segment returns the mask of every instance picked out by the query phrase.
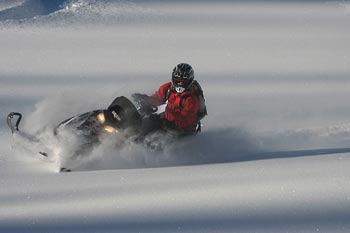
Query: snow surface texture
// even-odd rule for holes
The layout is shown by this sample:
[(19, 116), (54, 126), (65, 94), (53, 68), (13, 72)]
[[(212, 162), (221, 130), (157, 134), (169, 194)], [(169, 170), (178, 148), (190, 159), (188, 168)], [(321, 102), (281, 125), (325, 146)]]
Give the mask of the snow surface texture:
[[(69, 1), (3, 0), (0, 4), (0, 167), (0, 232), (270, 232), (350, 232), (350, 119), (350, 45), (350, 24), (349, 3), (345, 1), (275, 2), (195, 1), (115, 1), (73, 0)], [(106, 107), (117, 96), (140, 92), (150, 94), (170, 78), (170, 71), (178, 62), (188, 62), (194, 66), (196, 76), (205, 90), (209, 114), (203, 121), (203, 132), (196, 137), (181, 142), (163, 152), (153, 152), (137, 145), (130, 145), (119, 151), (114, 150), (112, 141), (106, 141), (89, 155), (87, 160), (77, 162), (77, 173), (56, 173), (61, 160), (55, 160), (49, 163), (27, 150), (10, 146), (13, 142), (5, 121), (9, 111), (19, 111), (25, 115), (21, 129), (32, 134), (38, 134), (54, 147), (56, 143), (49, 131), (61, 121), (77, 113)], [(64, 150), (75, 142), (66, 138)]]

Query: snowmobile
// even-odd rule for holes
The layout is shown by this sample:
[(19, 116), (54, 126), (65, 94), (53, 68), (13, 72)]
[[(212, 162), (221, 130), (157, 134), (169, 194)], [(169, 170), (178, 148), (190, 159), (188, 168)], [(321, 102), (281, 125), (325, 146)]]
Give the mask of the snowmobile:
[[(83, 156), (91, 151), (93, 147), (101, 143), (101, 139), (105, 137), (115, 136), (119, 142), (128, 142), (141, 143), (153, 149), (159, 149), (156, 140), (162, 138), (166, 133), (168, 138), (175, 138), (176, 134), (170, 130), (165, 130), (158, 122), (149, 119), (159, 118), (159, 114), (158, 107), (150, 104), (145, 95), (139, 94), (132, 94), (132, 101), (124, 96), (117, 97), (106, 109), (95, 110), (74, 116), (67, 119), (58, 124), (53, 130), (54, 137), (59, 138), (63, 132), (69, 131), (79, 138), (79, 144), (71, 156), (73, 157)], [(50, 158), (52, 152), (38, 138), (20, 131), (19, 126), (22, 119), (22, 114), (17, 112), (11, 112), (7, 117), (7, 123), (13, 135), (18, 137), (30, 144), (36, 144), (35, 150), (43, 157)], [(152, 132), (157, 132), (158, 137), (146, 137)], [(70, 169), (61, 167), (61, 171), (70, 171)]]

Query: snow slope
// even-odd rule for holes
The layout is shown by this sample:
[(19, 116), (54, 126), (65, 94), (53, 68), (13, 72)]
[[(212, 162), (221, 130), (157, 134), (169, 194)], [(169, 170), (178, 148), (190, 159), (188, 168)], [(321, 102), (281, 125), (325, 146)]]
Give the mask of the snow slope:
[(7, 187), (1, 193), (1, 230), (5, 232), (153, 232), (323, 232), (347, 232), (349, 228), (349, 174), (348, 170), (349, 158), (345, 155), (328, 155), (317, 157), (308, 157), (300, 159), (281, 159), (228, 164), (150, 169), (115, 170), (100, 172), (89, 172), (58, 174), (51, 173), (44, 167), (29, 168), (23, 169), (23, 165), (7, 163), (1, 165), (1, 177), (6, 177), (1, 184)]
[[(349, 27), (350, 21), (348, 1), (271, 2), (207, 1), (118, 1), (100, 0), (41, 1), (35, 0), (5, 1), (0, 2), (0, 165), (0, 232), (270, 232), (350, 232), (350, 226), (350, 156), (350, 108)], [(120, 151), (113, 150), (108, 141), (91, 154), (88, 161), (82, 161), (75, 173), (57, 173), (57, 163), (46, 163), (35, 155), (11, 146), (13, 142), (5, 122), (8, 111), (21, 111), (24, 115), (23, 130), (33, 133), (52, 128), (60, 121), (72, 115), (93, 109), (106, 107), (116, 96), (139, 92), (152, 93), (161, 84), (170, 79), (170, 72), (175, 64), (183, 61), (191, 63), (206, 95), (209, 115), (203, 122), (203, 133), (194, 138), (183, 141), (163, 152), (151, 152), (139, 146), (132, 145)]]

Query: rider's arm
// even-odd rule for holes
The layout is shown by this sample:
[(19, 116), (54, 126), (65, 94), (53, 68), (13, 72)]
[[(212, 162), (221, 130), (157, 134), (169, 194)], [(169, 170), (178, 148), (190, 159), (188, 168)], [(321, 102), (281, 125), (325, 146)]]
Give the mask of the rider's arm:
[(177, 128), (182, 129), (188, 129), (195, 126), (197, 123), (198, 118), (197, 116), (199, 109), (199, 101), (197, 97), (193, 95), (185, 99), (183, 108), (179, 114), (179, 116), (175, 118), (175, 124)]
[(158, 106), (166, 103), (166, 96), (168, 91), (171, 86), (171, 84), (173, 83), (169, 82), (164, 84), (151, 96), (150, 95), (150, 100), (153, 105)]

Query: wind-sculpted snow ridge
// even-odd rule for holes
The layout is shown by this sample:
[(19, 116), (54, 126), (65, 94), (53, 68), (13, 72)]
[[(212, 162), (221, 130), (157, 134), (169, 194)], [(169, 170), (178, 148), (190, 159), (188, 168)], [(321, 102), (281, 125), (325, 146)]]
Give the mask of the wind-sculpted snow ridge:
[(29, 0), (20, 2), (16, 5), (11, 5), (7, 4), (8, 8), (2, 10), (0, 9), (0, 24), (14, 26), (14, 25), (43, 26), (63, 26), (73, 24), (81, 25), (92, 24), (101, 24), (105, 25), (119, 23), (143, 21), (151, 19), (158, 15), (155, 11), (141, 6), (135, 3), (127, 1), (112, 1), (104, 0), (100, 1), (92, 0), (56, 0), (50, 1)]
[(0, 12), (16, 7), (17, 7), (24, 3), (26, 1), (24, 0), (2, 0), (0, 3)]
[(52, 23), (61, 24), (71, 23), (76, 24), (99, 24), (108, 25), (118, 23), (138, 22), (142, 22), (153, 19), (158, 17), (158, 15), (155, 11), (132, 2), (126, 1), (113, 1), (79, 0), (70, 1), (65, 4), (64, 8), (50, 15), (45, 19)]

